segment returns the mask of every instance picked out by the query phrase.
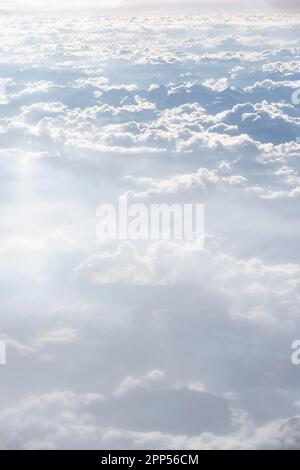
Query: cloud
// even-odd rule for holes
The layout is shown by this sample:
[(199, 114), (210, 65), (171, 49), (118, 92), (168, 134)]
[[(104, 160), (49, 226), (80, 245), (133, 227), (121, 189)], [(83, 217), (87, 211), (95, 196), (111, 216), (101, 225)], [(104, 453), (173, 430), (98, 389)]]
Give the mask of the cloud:
[[(167, 432), (145, 431), (133, 431), (120, 428), (103, 426), (103, 419), (98, 421), (93, 414), (97, 408), (109, 407), (111, 413), (114, 413), (113, 405), (119, 407), (118, 399), (113, 399), (111, 404), (106, 398), (99, 394), (76, 394), (66, 390), (53, 392), (49, 394), (32, 396), (23, 402), (16, 408), (11, 408), (0, 412), (0, 430), (2, 438), (1, 450), (24, 449), (46, 450), (61, 449), (69, 449), (118, 448), (118, 443), (127, 448), (142, 449), (160, 448), (167, 449), (240, 449), (290, 450), (299, 448), (299, 430), (300, 420), (299, 416), (272, 421), (267, 424), (256, 429), (247, 421), (247, 417), (237, 410), (235, 418), (241, 421), (245, 425), (250, 425), (250, 429), (245, 427), (236, 432), (232, 429), (226, 437), (209, 432), (200, 432), (198, 436), (192, 437), (182, 434), (175, 436)], [(163, 414), (170, 413), (169, 420), (164, 422), (166, 428), (171, 424), (173, 429), (178, 418), (179, 429), (184, 430), (182, 426), (186, 417), (179, 414), (178, 402), (182, 408), (182, 413), (186, 413), (186, 407), (195, 406), (202, 419), (211, 420), (209, 410), (211, 406), (218, 410), (219, 419), (227, 419), (223, 400), (202, 392), (193, 392), (186, 390), (179, 390), (175, 392), (169, 392), (168, 399), (161, 393), (148, 394), (148, 407), (151, 407), (151, 413), (145, 413), (145, 408), (141, 409), (144, 424), (148, 421), (150, 427), (154, 425), (160, 411), (159, 405), (163, 405)], [(140, 394), (135, 394), (129, 399), (135, 399), (139, 409)], [(189, 427), (197, 425), (197, 418)], [(120, 400), (124, 406), (124, 398)], [(122, 420), (122, 413), (118, 417)]]
[[(299, 250), (299, 130), (300, 108), (290, 98), (299, 85), (297, 15), (194, 15), (174, 16), (176, 2), (166, 2), (167, 15), (152, 17), (145, 1), (140, 9), (147, 14), (143, 19), (91, 16), (44, 18), (6, 16), (2, 18), (0, 74), (5, 87), (0, 106), (0, 167), (1, 339), (7, 340), (7, 366), (2, 368), (0, 428), (2, 448), (196, 448), (299, 448), (299, 374), (290, 361), (291, 345), (299, 328), (300, 255)], [(96, 208), (103, 203), (117, 204), (119, 195), (127, 195), (129, 203), (205, 203), (206, 220), (204, 250), (190, 253), (180, 241), (98, 241)]]
[(19, 353), (23, 355), (32, 354), (38, 354), (44, 349), (51, 345), (55, 346), (60, 344), (69, 343), (77, 340), (78, 333), (76, 330), (69, 328), (63, 328), (65, 329), (52, 330), (44, 332), (40, 332), (38, 336), (34, 338), (27, 344), (23, 344), (13, 339), (5, 337), (5, 341), (8, 347), (15, 349)]

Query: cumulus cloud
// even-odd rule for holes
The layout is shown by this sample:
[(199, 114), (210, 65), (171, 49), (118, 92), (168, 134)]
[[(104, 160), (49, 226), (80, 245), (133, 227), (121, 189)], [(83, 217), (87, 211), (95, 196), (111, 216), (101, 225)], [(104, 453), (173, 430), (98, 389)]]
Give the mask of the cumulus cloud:
[[(291, 345), (300, 326), (299, 315), (300, 254), (299, 249), (300, 144), (299, 139), (300, 109), (291, 96), (300, 87), (298, 23), (297, 15), (237, 16), (227, 15), (136, 18), (98, 17), (57, 18), (1, 17), (0, 173), (1, 338), (7, 342), (8, 362), (1, 370), (2, 404), (0, 416), (1, 447), (6, 449), (105, 448), (219, 448), (284, 449), (299, 447), (299, 374), (290, 361)], [(103, 203), (117, 204), (120, 195), (126, 195), (129, 203), (205, 204), (205, 249), (191, 252), (182, 241), (97, 240), (97, 207)], [(35, 9), (37, 2), (2, 3), (2, 8)], [(177, 2), (156, 2), (154, 9), (165, 6), (170, 13), (183, 6)], [(117, 12), (134, 11), (136, 2), (120, 2)], [(146, 1), (138, 10), (150, 12)], [(228, 1), (219, 5), (229, 13)]]

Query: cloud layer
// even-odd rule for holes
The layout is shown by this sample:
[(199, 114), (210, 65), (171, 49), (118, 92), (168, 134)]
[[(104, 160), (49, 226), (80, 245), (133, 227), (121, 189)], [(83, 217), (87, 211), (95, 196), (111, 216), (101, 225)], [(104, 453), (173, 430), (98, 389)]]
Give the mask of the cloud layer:
[[(300, 86), (300, 49), (298, 16), (197, 16), (190, 17), (136, 18), (1, 18), (0, 167), (1, 338), (7, 342), (7, 367), (1, 367), (2, 405), (0, 415), (1, 448), (8, 449), (103, 448), (208, 448), (299, 449), (299, 371), (291, 363), (291, 344), (300, 328), (299, 313), (300, 257), (299, 253), (300, 141), (300, 108), (291, 97)], [(116, 202), (121, 194), (133, 203), (204, 203), (206, 208), (205, 249), (194, 253), (179, 242), (98, 241), (96, 234), (98, 204)]]

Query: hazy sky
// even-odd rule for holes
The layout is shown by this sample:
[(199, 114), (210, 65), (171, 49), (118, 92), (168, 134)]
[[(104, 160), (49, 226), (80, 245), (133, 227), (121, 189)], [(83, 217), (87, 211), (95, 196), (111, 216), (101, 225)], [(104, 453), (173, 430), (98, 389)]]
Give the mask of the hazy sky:
[(176, 13), (184, 13), (210, 11), (221, 11), (254, 10), (258, 7), (260, 13), (265, 6), (267, 8), (271, 6), (280, 7), (286, 10), (295, 9), (299, 10), (299, 4), (298, 0), (289, 0), (285, 1), (281, 0), (254, 0), (250, 3), (239, 0), (190, 0), (186, 1), (172, 0), (76, 0), (55, 0), (51, 2), (47, 0), (2, 0), (0, 3), (0, 9), (6, 11), (18, 13), (19, 12), (31, 12), (66, 11), (73, 12), (85, 10), (109, 13), (119, 11), (123, 13), (129, 12), (138, 13), (157, 13), (161, 12)]

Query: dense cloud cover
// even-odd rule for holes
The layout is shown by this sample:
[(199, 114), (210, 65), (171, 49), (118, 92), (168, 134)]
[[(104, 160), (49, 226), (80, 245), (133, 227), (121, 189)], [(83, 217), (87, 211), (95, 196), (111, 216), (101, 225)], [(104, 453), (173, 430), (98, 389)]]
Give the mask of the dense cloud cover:
[[(299, 300), (300, 266), (299, 240), (300, 154), (300, 106), (292, 97), (300, 87), (300, 62), (299, 17), (195, 16), (176, 18), (89, 19), (1, 18), (0, 170), (1, 338), (7, 342), (8, 364), (0, 369), (1, 381), (0, 441), (2, 449), (109, 448), (260, 448), (277, 449), (300, 448), (299, 369), (291, 364), (291, 344), (300, 334)], [(131, 201), (146, 203), (201, 202), (206, 206), (206, 249), (191, 253), (180, 242), (98, 242), (96, 234), (98, 204), (112, 202), (125, 193)]]

